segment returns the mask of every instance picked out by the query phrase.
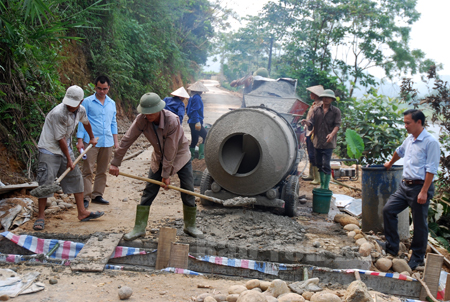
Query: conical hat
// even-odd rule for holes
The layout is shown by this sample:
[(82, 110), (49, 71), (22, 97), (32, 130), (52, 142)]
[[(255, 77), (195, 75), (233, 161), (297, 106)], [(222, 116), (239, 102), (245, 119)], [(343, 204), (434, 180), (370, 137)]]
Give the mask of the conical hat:
[(315, 85), (317, 86), (312, 86), (305, 89), (313, 93), (318, 96), (320, 96), (324, 91), (324, 89), (322, 85)]
[(192, 91), (205, 92), (209, 91), (204, 84), (198, 81), (199, 82), (196, 82), (188, 87), (189, 90)]
[(178, 89), (172, 92), (171, 95), (177, 96), (183, 98), (187, 98), (191, 97), (189, 95), (183, 86)]

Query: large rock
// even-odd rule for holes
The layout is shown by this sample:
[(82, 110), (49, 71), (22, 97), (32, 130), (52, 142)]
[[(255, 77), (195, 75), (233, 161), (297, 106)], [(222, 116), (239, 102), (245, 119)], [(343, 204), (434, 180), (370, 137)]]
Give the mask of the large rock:
[(387, 272), (392, 266), (392, 261), (389, 259), (385, 258), (381, 258), (377, 260), (375, 264), (376, 268), (383, 272)]
[(355, 240), (357, 240), (363, 238), (365, 237), (361, 234), (356, 234), (353, 238)]
[(278, 301), (281, 302), (305, 302), (305, 300), (302, 296), (295, 293), (287, 293), (278, 297)]
[(300, 281), (289, 284), (289, 288), (294, 292), (301, 295), (302, 293), (306, 291), (313, 292), (321, 291), (323, 289), (318, 286), (319, 282), (319, 278), (312, 278), (305, 281)]
[(343, 226), (345, 226), (349, 224), (353, 224), (357, 226), (360, 224), (357, 218), (344, 214), (336, 214), (334, 218), (334, 221), (339, 223)]
[(400, 273), (406, 271), (412, 275), (412, 271), (407, 262), (403, 259), (394, 259), (393, 262), (392, 268), (395, 272)]
[(345, 301), (348, 302), (373, 302), (371, 295), (370, 295), (366, 286), (363, 282), (359, 281), (355, 281), (351, 283), (347, 289), (347, 292), (345, 297)]
[(257, 291), (247, 290), (241, 294), (237, 300), (237, 302), (267, 302), (266, 296), (261, 293), (255, 292)]
[(312, 297), (314, 293), (313, 292), (305, 291), (307, 292), (303, 292), (302, 296), (303, 296), (305, 300), (311, 300), (311, 296)]
[(347, 236), (351, 238), (354, 238), (356, 234), (354, 231), (351, 231), (347, 233)]
[(245, 286), (241, 285), (232, 285), (234, 286), (230, 286), (228, 290), (228, 294), (240, 294), (245, 291), (247, 291), (247, 288)]
[(120, 300), (124, 300), (130, 298), (133, 292), (131, 288), (127, 286), (124, 286), (120, 288), (118, 294)]
[(348, 224), (344, 226), (344, 230), (349, 231), (351, 231), (360, 230), (359, 226), (355, 224)]
[(356, 244), (359, 246), (360, 246), (365, 243), (368, 242), (365, 238), (361, 238), (361, 239), (356, 240)]
[(204, 301), (205, 302), (217, 302), (217, 301), (214, 297), (210, 296), (209, 296), (205, 298)]
[(267, 302), (278, 302), (280, 301), (276, 298), (272, 296), (268, 295), (266, 295)]
[(366, 242), (362, 244), (359, 249), (359, 252), (361, 256), (365, 257), (369, 256), (373, 248), (372, 244), (368, 243), (370, 242)]
[(214, 296), (210, 293), (203, 293), (204, 294), (200, 294), (198, 297), (197, 295), (196, 302), (204, 302), (207, 297), (212, 297)]
[(245, 286), (246, 286), (247, 290), (248, 288), (249, 290), (260, 286), (260, 281), (257, 279), (254, 279), (247, 281)]
[(222, 294), (217, 294), (213, 296), (216, 301), (219, 302), (225, 302), (227, 297), (226, 295)]
[(230, 294), (232, 295), (228, 295), (226, 299), (227, 302), (236, 302), (239, 297), (239, 295), (237, 294)]
[(312, 296), (310, 301), (313, 302), (342, 302), (342, 301), (337, 295), (327, 292), (318, 292), (320, 293), (316, 293)]
[(282, 294), (287, 293), (291, 292), (290, 291), (285, 281), (278, 279), (276, 279), (272, 281), (269, 287), (266, 292), (271, 294), (272, 296), (276, 298)]
[(260, 281), (260, 283), (259, 287), (264, 291), (266, 291), (269, 287), (271, 283), (272, 282), (264, 281)]

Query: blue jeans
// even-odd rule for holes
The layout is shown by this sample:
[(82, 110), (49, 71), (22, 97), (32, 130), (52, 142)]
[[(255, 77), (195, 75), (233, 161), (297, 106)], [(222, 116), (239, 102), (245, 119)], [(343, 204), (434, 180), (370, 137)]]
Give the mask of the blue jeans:
[(317, 168), (318, 166), (319, 171), (329, 175), (331, 175), (331, 165), (330, 163), (333, 149), (315, 149), (315, 161)]
[(400, 185), (395, 193), (391, 195), (383, 209), (384, 231), (387, 242), (387, 249), (392, 253), (397, 255), (399, 248), (398, 221), (398, 217), (397, 215), (409, 206), (411, 208), (414, 227), (414, 233), (411, 245), (411, 249), (413, 252), (410, 261), (422, 262), (425, 256), (428, 239), (428, 227), (427, 220), (429, 203), (434, 194), (434, 186), (432, 183), (427, 193), (427, 202), (424, 204), (417, 203), (417, 198), (423, 185), (407, 185), (402, 181)]
[[(191, 160), (177, 172), (180, 180), (180, 187), (190, 191), (194, 191), (194, 180), (192, 168)], [(156, 197), (161, 187), (159, 185), (151, 183), (147, 183), (142, 195), (140, 205), (151, 206), (152, 202)], [(195, 197), (189, 194), (181, 193), (181, 198), (184, 205), (192, 207), (196, 207), (195, 201)], [(162, 170), (162, 166), (160, 166), (159, 170), (154, 174), (150, 168), (148, 178), (160, 181), (162, 180), (161, 172)]]

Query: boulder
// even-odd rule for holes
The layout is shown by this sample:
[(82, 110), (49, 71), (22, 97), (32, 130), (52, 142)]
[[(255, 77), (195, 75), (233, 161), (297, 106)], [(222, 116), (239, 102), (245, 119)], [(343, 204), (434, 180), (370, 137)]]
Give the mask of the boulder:
[(375, 266), (378, 269), (383, 272), (387, 272), (392, 266), (392, 261), (389, 259), (385, 258), (381, 258), (376, 261)]
[(359, 252), (361, 256), (365, 257), (369, 256), (373, 248), (372, 244), (368, 243), (370, 242), (366, 242), (362, 244), (359, 249)]
[(412, 275), (412, 271), (407, 262), (403, 259), (393, 259), (393, 262), (392, 269), (396, 272), (400, 273), (406, 271), (411, 275)]
[(344, 230), (349, 231), (351, 231), (360, 230), (359, 226), (355, 224), (348, 224), (344, 226)]
[(272, 282), (264, 281), (260, 281), (260, 283), (259, 287), (264, 291), (266, 291), (269, 287), (271, 283)]
[(213, 296), (216, 301), (219, 302), (225, 302), (227, 297), (226, 295), (222, 294), (217, 294)]
[(227, 302), (236, 302), (239, 297), (239, 295), (237, 294), (230, 294), (232, 295), (228, 295), (226, 299)]
[(312, 297), (314, 293), (313, 292), (305, 291), (307, 292), (303, 292), (302, 296), (303, 296), (305, 300), (311, 300), (311, 296)]
[(304, 291), (312, 292), (322, 291), (322, 288), (318, 286), (319, 282), (319, 278), (311, 278), (305, 281), (300, 281), (289, 284), (289, 288), (294, 292), (301, 295)]
[(351, 283), (347, 289), (347, 292), (345, 297), (345, 301), (348, 302), (374, 302), (366, 286), (363, 282), (359, 281), (355, 281)]
[(198, 302), (204, 302), (207, 297), (212, 297), (214, 296), (210, 293), (202, 293), (204, 294), (200, 294), (199, 297), (198, 295), (195, 301)]
[(267, 302), (278, 302), (280, 301), (276, 298), (269, 295), (266, 295)]
[(363, 238), (365, 237), (361, 234), (356, 234), (353, 238), (355, 240), (357, 240)]
[(258, 292), (262, 292), (262, 289), (258, 287), (254, 287), (256, 288), (250, 289)]
[(340, 216), (337, 218), (339, 223), (343, 226), (345, 226), (349, 224), (353, 224), (357, 226), (359, 226), (360, 223), (359, 223), (358, 219), (349, 215), (341, 214), (337, 214), (334, 219), (335, 219), (336, 222), (336, 216)]
[(347, 233), (347, 236), (351, 238), (354, 238), (356, 235), (357, 234), (353, 231), (351, 231)]
[(311, 297), (310, 301), (313, 302), (342, 302), (340, 298), (336, 295), (332, 293), (328, 292), (318, 292), (320, 293), (316, 293)]
[(260, 281), (257, 279), (253, 279), (248, 281), (247, 281), (245, 285), (248, 290), (249, 288), (249, 290), (260, 286)]
[(234, 286), (230, 286), (230, 288), (228, 290), (228, 294), (240, 294), (245, 291), (247, 291), (247, 288), (245, 286), (241, 285), (232, 285)]
[(278, 301), (281, 302), (305, 302), (305, 300), (302, 296), (295, 293), (287, 293), (278, 297)]
[(210, 296), (209, 296), (205, 298), (204, 301), (205, 302), (217, 302), (217, 301), (214, 297)]
[(130, 298), (133, 292), (131, 288), (127, 286), (124, 286), (120, 288), (118, 294), (120, 300), (124, 300)]
[(360, 246), (364, 243), (368, 242), (365, 238), (361, 238), (361, 239), (356, 240), (356, 244), (359, 246)]
[(261, 293), (255, 292), (257, 291), (248, 290), (240, 294), (240, 295), (236, 302), (267, 302), (266, 296), (265, 296)]
[(271, 294), (272, 296), (276, 298), (282, 294), (287, 293), (291, 292), (290, 291), (285, 281), (278, 279), (276, 279), (272, 281), (269, 287), (266, 292)]

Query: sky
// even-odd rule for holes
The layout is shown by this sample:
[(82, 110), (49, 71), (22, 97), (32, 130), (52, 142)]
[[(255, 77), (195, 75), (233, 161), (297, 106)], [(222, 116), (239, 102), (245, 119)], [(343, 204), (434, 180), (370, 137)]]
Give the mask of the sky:
[[(418, 0), (416, 8), (421, 14), (420, 19), (412, 27), (410, 45), (410, 49), (420, 49), (426, 53), (426, 57), (444, 65), (442, 70), (438, 72), (441, 75), (450, 75), (450, 43), (447, 45), (448, 38), (446, 34), (449, 26), (450, 12), (450, 0)], [(238, 13), (242, 17), (249, 15), (256, 15), (269, 0), (228, 0), (221, 2)], [(210, 67), (204, 69), (209, 70), (219, 71), (219, 66), (208, 61)], [(382, 74), (373, 74), (379, 78)], [(240, 27), (237, 23), (233, 27)]]

